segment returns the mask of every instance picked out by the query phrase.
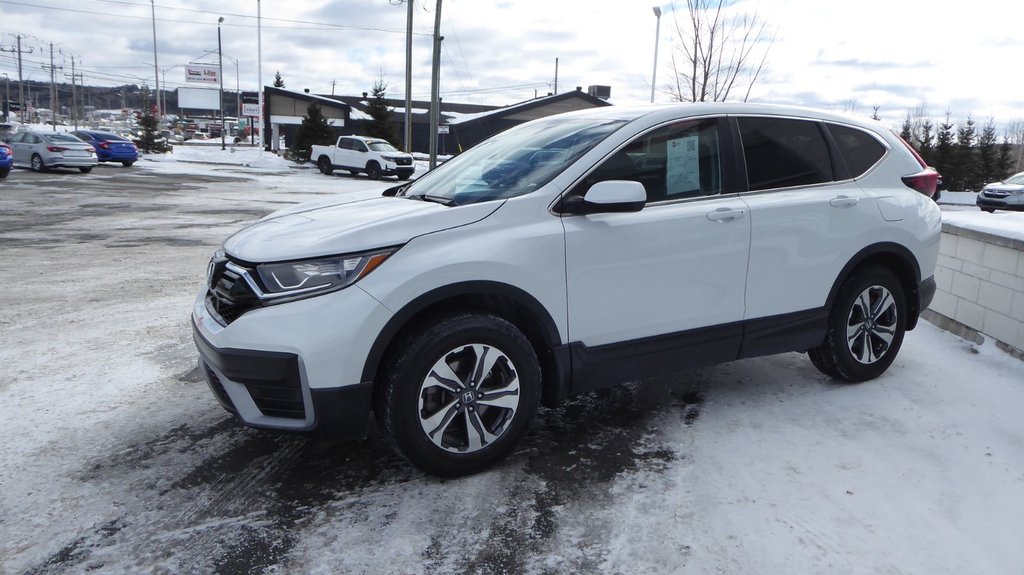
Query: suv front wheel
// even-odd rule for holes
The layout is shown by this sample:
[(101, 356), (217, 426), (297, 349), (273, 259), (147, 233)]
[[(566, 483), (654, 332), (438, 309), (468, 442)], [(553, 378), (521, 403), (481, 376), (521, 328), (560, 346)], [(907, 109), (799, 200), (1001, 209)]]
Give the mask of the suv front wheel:
[(485, 468), (505, 457), (528, 429), (539, 405), (541, 377), (538, 359), (532, 345), (519, 329), (501, 317), (479, 314), (460, 314), (440, 319), (401, 342), (386, 368), (380, 413), (384, 430), (404, 457), (426, 473), (452, 477), (470, 474)]
[(844, 283), (830, 313), (826, 338), (822, 346), (807, 351), (812, 363), (826, 375), (851, 382), (860, 382), (878, 377), (891, 365), (901, 346), (906, 328), (907, 304), (901, 283), (889, 270), (879, 267), (868, 267), (854, 273)]

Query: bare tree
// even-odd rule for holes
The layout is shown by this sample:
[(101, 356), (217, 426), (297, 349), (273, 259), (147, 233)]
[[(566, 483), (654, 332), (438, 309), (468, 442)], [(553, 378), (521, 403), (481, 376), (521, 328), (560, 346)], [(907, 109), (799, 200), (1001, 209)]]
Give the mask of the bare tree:
[(749, 100), (752, 89), (765, 67), (770, 49), (776, 37), (767, 22), (756, 13), (752, 14), (733, 12), (732, 2), (725, 0), (686, 0), (685, 9), (681, 6), (674, 10), (674, 23), (677, 39), (671, 58), (673, 78), (667, 90), (676, 101), (704, 101)]
[(1005, 140), (1013, 149), (1011, 156), (1013, 158), (1012, 171), (1017, 172), (1024, 170), (1024, 119), (1018, 119), (1007, 123), (1004, 136)]

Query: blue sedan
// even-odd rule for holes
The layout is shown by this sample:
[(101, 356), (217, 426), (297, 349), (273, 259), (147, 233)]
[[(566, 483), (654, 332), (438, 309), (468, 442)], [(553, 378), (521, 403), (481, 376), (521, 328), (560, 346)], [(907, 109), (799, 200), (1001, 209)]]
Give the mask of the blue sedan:
[(86, 130), (73, 131), (73, 135), (94, 146), (98, 162), (120, 162), (124, 167), (129, 167), (138, 160), (138, 151), (134, 143), (127, 139), (109, 132)]
[(13, 150), (6, 144), (0, 141), (0, 179), (6, 178), (10, 172), (13, 165)]

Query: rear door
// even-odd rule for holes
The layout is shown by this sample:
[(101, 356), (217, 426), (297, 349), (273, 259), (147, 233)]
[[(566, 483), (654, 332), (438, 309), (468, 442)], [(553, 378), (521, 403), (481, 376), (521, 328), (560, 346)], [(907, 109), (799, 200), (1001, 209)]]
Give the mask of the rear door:
[(831, 289), (842, 269), (858, 251), (871, 243), (870, 233), (879, 223), (880, 215), (874, 201), (848, 174), (848, 170), (839, 158), (833, 158), (828, 141), (830, 137), (823, 123), (815, 120), (777, 117), (737, 117), (736, 121), (742, 145), (749, 190), (741, 195), (750, 208), (751, 232), (750, 260), (745, 301), (745, 319), (752, 320), (775, 318), (764, 325), (754, 324), (753, 330), (784, 331), (787, 325), (797, 326), (812, 316), (821, 314)]

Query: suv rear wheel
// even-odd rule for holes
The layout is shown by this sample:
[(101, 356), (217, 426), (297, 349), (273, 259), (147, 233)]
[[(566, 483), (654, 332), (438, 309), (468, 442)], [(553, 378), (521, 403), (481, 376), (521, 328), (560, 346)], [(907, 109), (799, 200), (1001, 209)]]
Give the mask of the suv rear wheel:
[(899, 280), (889, 270), (879, 267), (870, 267), (854, 272), (844, 283), (830, 313), (826, 338), (822, 346), (808, 351), (812, 362), (820, 371), (832, 377), (852, 382), (864, 381), (878, 377), (891, 365), (901, 346), (905, 331), (907, 310), (905, 295)]
[(505, 457), (528, 429), (539, 404), (541, 377), (538, 359), (532, 346), (522, 332), (506, 320), (492, 315), (461, 314), (443, 318), (401, 342), (386, 369), (380, 408), (383, 427), (401, 454), (418, 468), (430, 474), (453, 477), (474, 473)]

